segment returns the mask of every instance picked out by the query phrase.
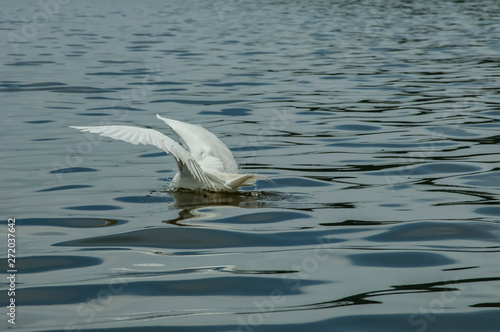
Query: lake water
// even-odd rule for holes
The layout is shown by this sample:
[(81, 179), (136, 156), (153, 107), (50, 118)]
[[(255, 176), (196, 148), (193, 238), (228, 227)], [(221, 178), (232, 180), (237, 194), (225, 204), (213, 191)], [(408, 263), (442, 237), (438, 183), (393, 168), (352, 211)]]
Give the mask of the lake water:
[[(4, 2), (1, 9), (0, 46), (1, 156), (2, 265), (7, 272), (7, 219), (16, 218), (16, 295), (8, 296), (9, 282), (3, 279), (0, 301), (4, 308), (0, 327), (24, 331), (260, 331), (498, 332), (500, 324), (500, 189), (499, 145), (500, 117), (500, 5), (498, 1), (258, 1), (72, 1)], [(268, 175), (274, 182), (262, 181), (238, 194), (171, 192), (168, 185), (176, 172), (173, 158), (151, 146), (136, 146), (75, 131), (67, 126), (117, 124), (149, 127), (174, 135), (155, 114), (205, 126), (229, 146), (244, 171)], [(16, 304), (15, 327), (4, 312), (12, 297)]]

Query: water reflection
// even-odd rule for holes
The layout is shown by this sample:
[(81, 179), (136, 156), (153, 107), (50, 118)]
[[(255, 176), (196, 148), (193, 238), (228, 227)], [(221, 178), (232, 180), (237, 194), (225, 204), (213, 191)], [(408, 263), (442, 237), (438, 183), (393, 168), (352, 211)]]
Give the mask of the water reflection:
[(174, 191), (170, 193), (174, 199), (173, 208), (182, 210), (179, 213), (179, 217), (167, 220), (163, 220), (164, 223), (180, 226), (190, 226), (192, 225), (183, 224), (181, 221), (196, 218), (207, 218), (213, 215), (213, 212), (203, 212), (198, 210), (208, 206), (229, 206), (247, 208), (255, 208), (262, 204), (258, 199), (260, 193), (256, 192), (231, 193), (215, 192), (204, 192), (182, 191)]
[(174, 208), (189, 209), (198, 208), (206, 206), (235, 206), (247, 208), (256, 208), (258, 204), (258, 198), (260, 194), (259, 192), (227, 193), (217, 192), (203, 192), (180, 191), (171, 192), (174, 202)]
[(69, 228), (90, 228), (97, 227), (118, 226), (129, 222), (127, 220), (123, 220), (104, 218), (27, 218), (22, 220), (22, 224), (25, 226), (49, 226)]

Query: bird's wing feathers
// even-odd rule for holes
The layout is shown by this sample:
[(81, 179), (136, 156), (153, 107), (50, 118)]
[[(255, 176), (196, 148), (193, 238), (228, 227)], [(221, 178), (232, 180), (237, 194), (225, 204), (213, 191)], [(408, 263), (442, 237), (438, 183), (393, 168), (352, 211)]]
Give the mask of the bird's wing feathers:
[(71, 126), (71, 128), (77, 129), (85, 132), (96, 133), (104, 136), (134, 144), (153, 145), (170, 154), (175, 158), (179, 171), (186, 169), (192, 174), (194, 178), (198, 180), (209, 188), (213, 188), (214, 184), (206, 175), (195, 158), (190, 155), (187, 151), (176, 142), (162, 133), (152, 129), (141, 128), (129, 126), (92, 126), (88, 127), (76, 126)]
[(234, 173), (238, 173), (238, 166), (231, 152), (227, 146), (218, 139), (215, 135), (199, 125), (194, 125), (175, 120), (164, 118), (157, 114), (157, 118), (163, 121), (174, 130), (193, 157), (204, 170), (213, 170), (221, 172)]

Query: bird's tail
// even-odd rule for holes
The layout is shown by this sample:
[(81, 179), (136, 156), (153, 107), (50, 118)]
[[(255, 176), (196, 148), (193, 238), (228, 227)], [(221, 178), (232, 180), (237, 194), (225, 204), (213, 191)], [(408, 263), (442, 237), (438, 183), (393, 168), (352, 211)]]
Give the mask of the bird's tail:
[(236, 190), (241, 187), (250, 186), (251, 186), (255, 185), (256, 181), (260, 179), (272, 182), (273, 181), (261, 175), (253, 174), (243, 174), (245, 175), (240, 175), (235, 178), (234, 178), (229, 181), (227, 181), (225, 185), (231, 188)]
[(238, 177), (230, 181), (226, 182), (226, 186), (236, 190), (241, 187), (244, 186), (250, 186), (254, 185), (257, 179), (254, 174), (246, 174)]

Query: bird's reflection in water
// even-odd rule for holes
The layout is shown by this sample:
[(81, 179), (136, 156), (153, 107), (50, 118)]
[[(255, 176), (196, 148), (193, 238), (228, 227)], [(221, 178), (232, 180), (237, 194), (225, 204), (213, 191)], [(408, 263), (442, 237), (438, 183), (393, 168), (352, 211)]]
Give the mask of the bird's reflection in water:
[(179, 226), (194, 226), (190, 224), (182, 224), (183, 220), (204, 218), (212, 215), (212, 212), (199, 212), (200, 209), (210, 206), (231, 206), (245, 208), (256, 208), (263, 204), (259, 199), (262, 193), (252, 191), (236, 193), (216, 192), (205, 192), (182, 191), (179, 190), (171, 193), (174, 200), (174, 209), (182, 209), (179, 212), (179, 217), (172, 219), (163, 221), (163, 222)]

